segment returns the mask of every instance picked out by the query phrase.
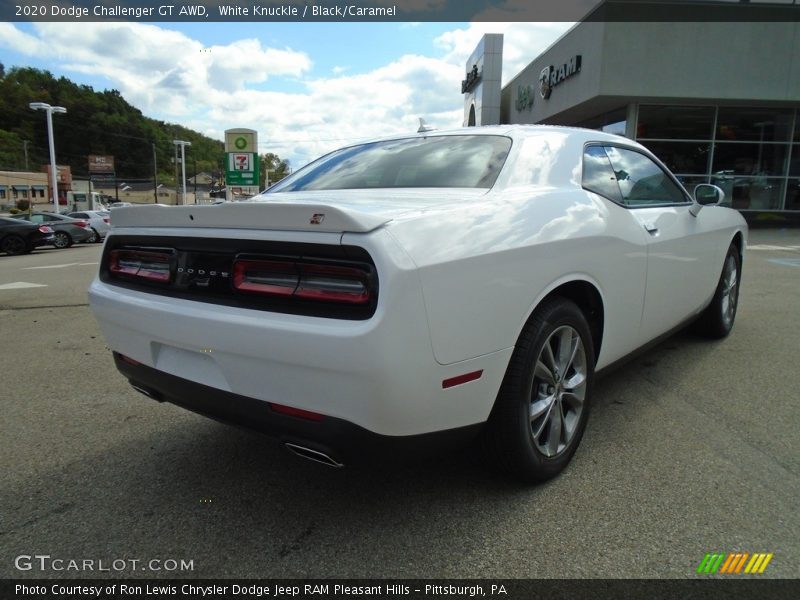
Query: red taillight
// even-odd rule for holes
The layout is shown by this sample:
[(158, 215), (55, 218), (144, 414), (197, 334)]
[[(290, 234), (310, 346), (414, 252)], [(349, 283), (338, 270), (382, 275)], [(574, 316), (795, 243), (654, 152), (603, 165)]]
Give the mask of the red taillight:
[(109, 269), (111, 274), (125, 277), (136, 278), (157, 282), (169, 282), (172, 277), (172, 254), (164, 252), (120, 249), (110, 252)]
[(272, 403), (268, 404), (272, 410), (279, 413), (304, 419), (312, 421), (321, 421), (324, 419), (324, 415), (317, 413), (305, 410), (283, 405)]
[(87, 221), (79, 220), (72, 223), (75, 225), (83, 228), (87, 228), (89, 227), (89, 223)]
[(110, 218), (108, 217), (103, 217), (103, 219), (104, 223), (109, 224), (110, 224)]
[(48, 234), (53, 233), (53, 230), (48, 226), (44, 225), (40, 225), (38, 228), (39, 232), (40, 232), (44, 234)]
[(342, 302), (354, 304), (366, 304), (370, 298), (366, 273), (358, 269), (349, 267), (299, 264), (300, 274), (299, 282), (294, 296), (311, 299), (334, 302)]
[(296, 290), (299, 277), (294, 263), (277, 261), (245, 260), (239, 260), (234, 263), (233, 274), (233, 284), (235, 289), (246, 292), (283, 296), (291, 296)]
[(302, 263), (276, 260), (261, 260), (241, 259), (234, 262), (233, 271), (233, 285), (235, 289), (243, 292), (286, 297), (290, 296), (318, 301), (354, 304), (367, 304), (371, 298), (368, 273), (361, 269), (347, 266)]

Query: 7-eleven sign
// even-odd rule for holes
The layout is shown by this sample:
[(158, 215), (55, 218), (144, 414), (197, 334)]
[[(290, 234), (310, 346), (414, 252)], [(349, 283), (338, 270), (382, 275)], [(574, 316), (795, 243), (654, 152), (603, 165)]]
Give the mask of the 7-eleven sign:
[(252, 170), (251, 165), (251, 153), (230, 153), (230, 171), (247, 172), (251, 172)]
[(226, 181), (228, 184), (245, 186), (258, 186), (258, 155), (255, 153), (239, 152), (227, 152), (226, 171)]

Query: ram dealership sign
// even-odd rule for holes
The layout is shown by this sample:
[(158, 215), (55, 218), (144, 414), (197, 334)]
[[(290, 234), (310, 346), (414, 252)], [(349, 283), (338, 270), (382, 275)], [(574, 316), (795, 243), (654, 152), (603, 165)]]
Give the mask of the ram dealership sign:
[(543, 99), (549, 99), (553, 89), (565, 80), (581, 71), (581, 55), (576, 55), (560, 66), (555, 66), (551, 65), (541, 70), (539, 78), (539, 90), (540, 94)]

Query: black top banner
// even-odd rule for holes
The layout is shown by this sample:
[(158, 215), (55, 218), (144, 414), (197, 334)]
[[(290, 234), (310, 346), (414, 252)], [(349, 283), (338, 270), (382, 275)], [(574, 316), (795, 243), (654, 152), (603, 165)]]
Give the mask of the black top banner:
[(758, 22), (800, 21), (800, 5), (794, 0), (776, 0), (772, 2), (739, 2), (734, 0), (430, 0), (194, 0), (11, 0), (0, 4), (0, 20), (9, 22), (42, 21), (59, 22), (106, 21), (171, 22), (371, 22), (454, 22), (477, 21), (491, 22), (654, 21), (681, 22), (723, 21)]

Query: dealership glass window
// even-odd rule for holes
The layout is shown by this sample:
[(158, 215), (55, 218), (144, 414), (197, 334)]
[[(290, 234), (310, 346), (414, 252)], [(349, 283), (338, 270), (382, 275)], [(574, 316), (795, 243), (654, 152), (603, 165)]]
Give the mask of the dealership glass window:
[(1, 186), (0, 187), (0, 200), (2, 200), (6, 199), (6, 188)]
[(786, 200), (785, 209), (788, 210), (800, 210), (800, 178), (790, 178), (787, 182)]
[[(778, 210), (798, 210), (789, 178), (800, 176), (800, 141), (800, 109), (730, 106), (708, 107), (684, 106), (640, 105), (638, 109), (637, 140), (650, 149), (673, 171), (680, 181), (693, 183), (704, 176), (709, 182), (720, 186), (726, 194), (725, 204), (730, 203), (736, 208), (759, 210), (766, 208)], [(696, 143), (708, 148), (706, 167), (702, 166), (702, 152), (687, 141), (703, 131), (709, 132)], [(679, 116), (687, 119), (684, 124), (674, 120)], [(709, 129), (705, 130), (706, 123), (710, 123)]]
[(800, 176), (800, 144), (793, 144), (791, 147), (791, 157), (789, 162), (789, 166), (788, 173), (790, 177), (795, 176)]
[(741, 107), (720, 107), (717, 122), (716, 140), (720, 141), (724, 140), (731, 141), (786, 142), (790, 140), (793, 117), (792, 110), (786, 109), (768, 109)]
[(627, 107), (620, 107), (579, 123), (575, 126), (592, 129), (596, 129), (608, 133), (624, 136), (626, 132), (627, 120), (626, 122)]
[(707, 173), (711, 147), (710, 142), (667, 142), (650, 141), (642, 143), (650, 150), (675, 174), (686, 174)]
[(711, 176), (711, 183), (720, 187), (725, 192), (726, 200), (730, 198), (729, 206), (738, 209), (763, 210), (777, 210), (781, 208), (781, 201), (784, 195), (784, 188), (785, 178), (776, 177), (751, 177)]
[(659, 139), (708, 140), (712, 137), (715, 107), (703, 106), (677, 106), (641, 105), (639, 108), (637, 126), (637, 139), (642, 138)]
[(782, 144), (749, 144), (720, 142), (714, 145), (714, 156), (712, 168), (712, 173), (730, 173), (740, 175), (771, 176), (785, 176), (786, 159), (789, 146)]

